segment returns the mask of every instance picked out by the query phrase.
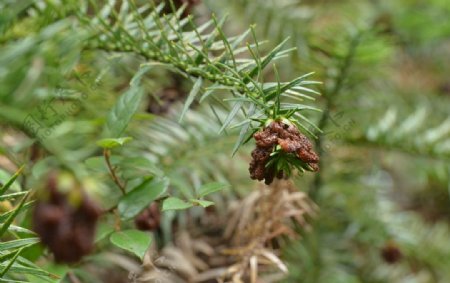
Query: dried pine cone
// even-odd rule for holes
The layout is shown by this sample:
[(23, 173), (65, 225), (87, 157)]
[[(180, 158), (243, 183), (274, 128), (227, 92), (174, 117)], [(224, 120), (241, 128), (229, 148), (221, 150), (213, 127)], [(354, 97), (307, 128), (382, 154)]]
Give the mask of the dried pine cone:
[(160, 211), (156, 202), (153, 202), (148, 208), (143, 211), (137, 216), (136, 217), (134, 221), (136, 226), (139, 230), (148, 231), (152, 231), (157, 229), (160, 227), (161, 217)]
[(33, 214), (33, 229), (39, 236), (43, 244), (47, 246), (54, 255), (55, 261), (59, 263), (74, 263), (79, 261), (83, 256), (88, 254), (92, 251), (96, 224), (101, 212), (100, 208), (83, 193), (81, 193), (81, 199), (76, 207), (69, 203), (68, 195), (58, 191), (55, 178), (50, 178), (48, 186), (47, 197), (37, 201)]
[(276, 173), (276, 169), (272, 167), (268, 168), (266, 165), (270, 158), (270, 154), (274, 151), (276, 146), (279, 145), (284, 152), (287, 153), (293, 154), (299, 159), (310, 166), (315, 172), (319, 169), (317, 164), (319, 160), (318, 156), (313, 150), (312, 145), (308, 138), (299, 132), (297, 128), (291, 124), (287, 124), (281, 121), (274, 121), (262, 130), (253, 135), (256, 143), (256, 147), (252, 152), (252, 160), (249, 167), (250, 175), (252, 179), (260, 180), (264, 179), (266, 184), (271, 184), (275, 176), (278, 178), (282, 178), (284, 174), (283, 170)]

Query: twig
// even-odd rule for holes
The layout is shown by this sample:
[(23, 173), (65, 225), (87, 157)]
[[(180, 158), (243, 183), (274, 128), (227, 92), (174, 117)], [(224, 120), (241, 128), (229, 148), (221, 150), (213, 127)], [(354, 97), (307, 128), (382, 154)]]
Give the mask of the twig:
[(103, 152), (104, 157), (108, 168), (113, 181), (118, 186), (124, 196), (126, 193), (125, 188), (123, 184), (120, 181), (116, 174), (115, 169), (114, 167), (113, 169), (110, 159), (110, 151), (107, 149), (106, 148)]

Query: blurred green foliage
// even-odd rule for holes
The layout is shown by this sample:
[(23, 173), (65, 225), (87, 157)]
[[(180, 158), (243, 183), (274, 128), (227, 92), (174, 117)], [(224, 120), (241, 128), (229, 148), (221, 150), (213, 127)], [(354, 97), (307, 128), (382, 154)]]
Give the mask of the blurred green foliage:
[[(447, 19), (449, 6), (445, 1), (259, 1), (234, 0), (233, 6), (215, 1), (208, 2), (216, 11), (239, 15), (244, 23), (255, 22), (264, 27), (260, 31), (268, 38), (291, 35), (298, 50), (284, 70), (314, 70), (325, 83), (322, 90), (325, 115), (317, 118), (324, 133), (318, 143), (323, 149), (320, 176), (309, 182), (299, 182), (300, 186), (313, 192), (322, 211), (315, 221), (311, 232), (304, 233), (304, 238), (298, 242), (288, 244), (285, 255), (291, 261), (289, 282), (446, 282), (450, 279), (448, 270), (450, 254), (447, 240), (449, 236), (450, 170), (450, 134), (448, 76), (450, 69), (450, 33)], [(390, 265), (383, 257), (383, 250), (393, 242), (402, 255), (401, 260)]]

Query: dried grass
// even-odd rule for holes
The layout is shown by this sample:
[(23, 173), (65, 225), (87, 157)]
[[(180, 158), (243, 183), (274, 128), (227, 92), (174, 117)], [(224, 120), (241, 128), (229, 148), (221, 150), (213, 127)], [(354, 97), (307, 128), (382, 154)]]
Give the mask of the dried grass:
[(159, 257), (151, 257), (149, 253), (145, 260), (143, 270), (140, 275), (138, 282), (169, 282), (192, 283), (196, 282), (211, 283), (215, 282), (226, 283), (230, 282), (235, 283), (243, 282), (262, 283), (278, 282), (288, 271), (287, 267), (279, 257), (279, 240), (284, 237), (295, 238), (300, 237), (294, 226), (301, 226), (303, 230), (310, 228), (307, 222), (307, 217), (314, 217), (318, 210), (316, 205), (309, 199), (305, 193), (298, 191), (290, 181), (284, 180), (277, 180), (269, 186), (261, 186), (243, 199), (230, 204), (228, 214), (222, 216), (215, 214), (216, 219), (206, 223), (219, 226), (221, 233), (208, 234), (201, 231), (203, 229), (210, 231), (212, 227), (193, 227), (189, 230), (179, 231), (173, 244), (162, 249)]

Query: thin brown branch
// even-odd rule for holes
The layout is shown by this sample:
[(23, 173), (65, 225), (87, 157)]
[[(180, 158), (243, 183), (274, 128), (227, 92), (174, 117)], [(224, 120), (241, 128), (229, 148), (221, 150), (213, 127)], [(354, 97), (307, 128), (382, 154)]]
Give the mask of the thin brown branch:
[(124, 196), (126, 193), (125, 188), (116, 174), (115, 169), (112, 165), (110, 159), (110, 151), (107, 149), (106, 148), (103, 152), (104, 157), (109, 171), (111, 177), (115, 184), (118, 186)]

